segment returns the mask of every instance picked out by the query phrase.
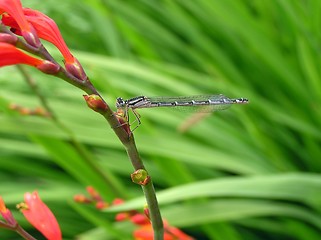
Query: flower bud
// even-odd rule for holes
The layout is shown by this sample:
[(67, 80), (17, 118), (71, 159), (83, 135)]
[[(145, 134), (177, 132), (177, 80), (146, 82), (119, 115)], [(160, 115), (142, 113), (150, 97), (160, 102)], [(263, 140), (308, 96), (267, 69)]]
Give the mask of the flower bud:
[(137, 225), (145, 225), (150, 223), (150, 221), (144, 214), (138, 213), (130, 217), (131, 222), (132, 222)]
[(95, 205), (96, 209), (103, 210), (101, 209), (105, 209), (109, 207), (109, 204), (107, 202), (101, 201), (97, 201)]
[(75, 77), (81, 80), (87, 80), (88, 78), (83, 68), (79, 62), (75, 57), (73, 63), (67, 62), (66, 61), (65, 67), (67, 72), (68, 72)]
[(75, 194), (73, 198), (75, 202), (82, 203), (92, 203), (92, 200), (87, 198), (85, 195), (81, 194)]
[(18, 39), (19, 38), (15, 35), (13, 35), (5, 33), (0, 33), (0, 42), (3, 42), (14, 45), (17, 43)]
[(120, 198), (117, 198), (113, 200), (112, 205), (119, 205), (124, 203), (125, 201), (124, 200)]
[(46, 60), (43, 60), (42, 64), (37, 65), (36, 67), (41, 71), (47, 74), (55, 74), (60, 70), (60, 66), (56, 64)]
[(107, 109), (107, 105), (102, 99), (99, 95), (93, 94), (89, 95), (85, 95), (83, 96), (87, 103), (88, 107), (97, 112), (103, 112)]
[(122, 212), (117, 214), (116, 213), (115, 220), (119, 222), (122, 221), (129, 219), (130, 215), (130, 214), (126, 212)]
[(133, 182), (144, 186), (148, 184), (150, 180), (150, 176), (148, 175), (147, 171), (143, 169), (138, 169), (140, 170), (137, 170), (133, 173), (131, 174), (131, 178)]
[(21, 33), (23, 37), (29, 45), (30, 45), (36, 48), (39, 48), (41, 45), (40, 39), (38, 37), (36, 32), (32, 26), (30, 26), (31, 30), (30, 31), (26, 31), (22, 30)]
[(0, 213), (3, 218), (6, 222), (12, 226), (16, 226), (17, 224), (17, 223), (10, 210), (6, 208), (5, 204), (1, 196), (0, 197)]

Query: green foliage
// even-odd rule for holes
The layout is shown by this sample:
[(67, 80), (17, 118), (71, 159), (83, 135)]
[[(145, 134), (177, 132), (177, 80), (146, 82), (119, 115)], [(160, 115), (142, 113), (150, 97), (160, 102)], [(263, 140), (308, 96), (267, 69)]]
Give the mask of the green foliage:
[[(142, 124), (134, 133), (138, 149), (156, 186), (163, 215), (172, 224), (181, 228), (197, 239), (317, 239), (321, 231), (321, 162), (321, 111), (320, 50), (321, 2), (317, 0), (300, 1), (200, 0), (125, 0), (81, 1), (71, 0), (58, 5), (55, 1), (28, 1), (23, 5), (45, 12), (57, 22), (68, 45), (83, 65), (91, 80), (112, 107), (117, 96), (128, 98), (140, 95), (155, 96), (223, 93), (230, 97), (247, 97), (251, 103), (215, 113), (194, 124), (184, 133), (177, 130), (191, 114), (160, 109), (140, 110)], [(87, 108), (80, 90), (57, 79), (28, 69), (60, 120), (70, 131), (66, 131), (47, 119), (33, 116), (20, 116), (7, 108), (10, 102), (29, 107), (40, 106), (39, 100), (28, 87), (14, 67), (0, 69), (0, 165), (1, 195), (10, 207), (22, 200), (23, 193), (38, 189), (41, 196), (56, 214), (66, 240), (78, 235), (83, 239), (130, 239), (131, 226), (113, 223), (113, 209), (102, 215), (70, 202), (75, 193), (84, 193), (85, 186), (93, 184), (109, 202), (116, 197), (131, 199), (123, 208), (143, 208), (144, 201), (140, 187), (130, 182), (131, 165), (121, 144), (101, 116)], [(1, 239), (20, 239), (10, 232), (0, 230)], [(29, 226), (17, 212), (24, 226)], [(62, 58), (55, 52), (57, 60)]]

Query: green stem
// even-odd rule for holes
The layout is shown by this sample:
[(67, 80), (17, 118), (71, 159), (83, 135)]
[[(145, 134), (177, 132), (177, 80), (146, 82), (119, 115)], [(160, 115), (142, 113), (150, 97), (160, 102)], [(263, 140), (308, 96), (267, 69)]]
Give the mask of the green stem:
[(8, 224), (2, 221), (0, 221), (0, 227), (3, 228), (17, 232), (17, 233), (25, 239), (28, 240), (35, 240), (37, 239), (33, 237), (20, 226), (19, 224), (13, 225)]
[(151, 177), (150, 180), (148, 184), (142, 187), (148, 206), (150, 216), (149, 216), (151, 221), (154, 232), (154, 240), (163, 240), (164, 229), (160, 211), (159, 209), (157, 200), (154, 187), (152, 181)]
[[(86, 80), (78, 79), (69, 73), (62, 67), (60, 66), (59, 72), (54, 75), (58, 77), (84, 91), (88, 94), (95, 94), (101, 97), (102, 101), (106, 103), (106, 109), (102, 112), (100, 112), (104, 117), (112, 128), (124, 146), (135, 170), (142, 169), (146, 170), (139, 155), (135, 144), (134, 137), (132, 133), (129, 135), (123, 127), (119, 127), (120, 124), (114, 113), (100, 95), (91, 82), (87, 78)], [(145, 196), (147, 202), (149, 206), (150, 216), (154, 232), (154, 240), (163, 240), (163, 224), (157, 201), (155, 191), (151, 180), (146, 186), (142, 186)], [(20, 48), (44, 58), (48, 60), (56, 63), (55, 61), (47, 51), (46, 49), (42, 47), (38, 49), (35, 49), (31, 47), (22, 40), (18, 40), (17, 45)], [(6, 32), (10, 34), (10, 30)], [(2, 28), (1, 31), (5, 31)]]
[[(120, 140), (123, 144), (125, 148), (129, 158), (135, 170), (143, 169), (143, 170), (147, 171), (141, 159), (136, 146), (133, 133), (129, 134), (121, 127), (119, 127), (119, 123), (120, 124), (115, 115), (110, 109), (109, 106), (102, 114), (112, 127), (114, 131)], [(142, 187), (148, 206), (150, 214), (150, 218), (154, 232), (154, 240), (163, 240), (163, 234), (164, 232), (163, 223), (156, 196), (155, 190), (151, 179), (150, 177), (150, 182), (146, 185)]]
[(25, 239), (28, 240), (35, 240), (37, 239), (33, 237), (28, 233), (19, 225), (17, 225), (16, 230), (17, 233)]
[[(163, 236), (164, 232), (163, 223), (161, 215), (159, 208), (157, 199), (154, 187), (152, 181), (151, 176), (149, 182), (149, 183), (145, 185), (141, 185), (147, 202), (150, 215), (150, 218), (154, 232), (154, 240), (163, 240)], [(125, 145), (126, 150), (129, 157), (135, 169), (136, 170), (143, 169), (147, 171), (145, 168), (143, 163), (138, 153), (135, 143), (133, 134), (131, 134), (131, 136), (129, 140)]]
[(32, 78), (26, 71), (24, 67), (20, 65), (17, 65), (18, 70), (19, 70), (28, 84), (35, 94), (39, 99), (41, 103), (41, 104), (50, 115), (50, 118), (54, 123), (57, 126), (67, 134), (69, 138), (69, 140), (79, 154), (86, 162), (96, 173), (102, 177), (115, 194), (117, 196), (122, 197), (126, 197), (123, 192), (118, 190), (117, 186), (114, 186), (113, 181), (108, 178), (99, 168), (97, 165), (92, 162), (92, 159), (89, 155), (87, 151), (84, 147), (77, 139), (72, 131), (66, 126), (61, 122), (49, 105), (46, 99), (39, 90), (38, 86)]

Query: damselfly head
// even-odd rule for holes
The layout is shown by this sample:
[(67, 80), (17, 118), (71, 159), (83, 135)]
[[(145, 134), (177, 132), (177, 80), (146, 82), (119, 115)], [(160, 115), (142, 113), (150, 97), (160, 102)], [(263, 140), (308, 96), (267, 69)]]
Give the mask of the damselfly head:
[(116, 108), (120, 108), (125, 107), (126, 103), (127, 102), (122, 99), (124, 98), (118, 97), (116, 101)]

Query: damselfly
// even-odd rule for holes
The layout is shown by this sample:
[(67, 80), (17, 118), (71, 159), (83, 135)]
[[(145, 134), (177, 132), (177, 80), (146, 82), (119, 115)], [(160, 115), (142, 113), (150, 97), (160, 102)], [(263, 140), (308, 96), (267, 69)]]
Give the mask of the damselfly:
[(128, 114), (129, 109), (131, 109), (136, 118), (138, 124), (137, 128), (141, 123), (140, 116), (135, 109), (146, 108), (164, 107), (173, 108), (192, 108), (199, 112), (212, 112), (229, 108), (233, 104), (244, 104), (248, 103), (248, 99), (244, 98), (231, 99), (221, 94), (217, 95), (200, 95), (194, 96), (172, 97), (154, 97), (138, 96), (124, 101), (122, 97), (117, 98), (116, 106), (119, 111), (123, 113), (123, 117), (125, 118), (128, 123), (129, 119)]

